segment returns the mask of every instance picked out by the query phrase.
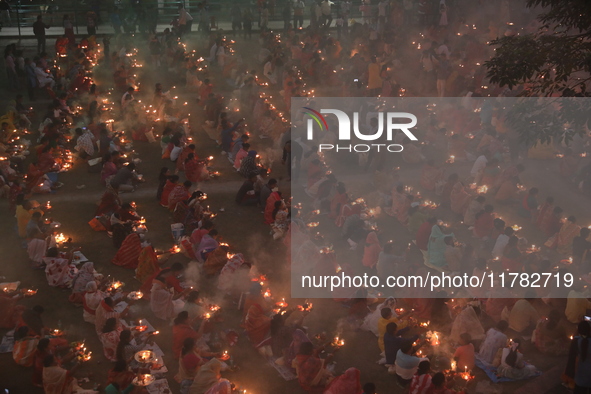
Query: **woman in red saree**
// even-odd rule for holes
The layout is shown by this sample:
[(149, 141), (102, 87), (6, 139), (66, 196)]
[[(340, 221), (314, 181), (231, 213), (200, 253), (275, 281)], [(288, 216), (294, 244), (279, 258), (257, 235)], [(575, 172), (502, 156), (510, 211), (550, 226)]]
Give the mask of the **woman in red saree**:
[(126, 237), (118, 251), (112, 261), (113, 264), (126, 268), (134, 269), (138, 267), (139, 261), (139, 257), (142, 250), (140, 235), (136, 233), (131, 233)]
[(265, 224), (270, 224), (274, 223), (273, 212), (275, 208), (275, 202), (281, 200), (281, 196), (280, 192), (276, 191), (273, 191), (269, 196), (267, 199), (266, 203), (264, 216), (265, 222)]
[(344, 372), (344, 374), (337, 377), (331, 381), (327, 388), (324, 392), (324, 394), (362, 394), (363, 391), (361, 387), (360, 378), (360, 372), (358, 369), (351, 367)]
[(117, 211), (121, 208), (122, 202), (121, 198), (119, 196), (118, 185), (113, 186), (107, 181), (106, 187), (107, 189), (101, 198), (99, 205), (95, 213), (95, 216), (109, 215)]
[(193, 157), (190, 153), (189, 156), (185, 161), (184, 167), (185, 175), (187, 179), (195, 184), (205, 181), (209, 179), (209, 171), (208, 173), (206, 162), (198, 159), (197, 157)]
[(244, 326), (247, 334), (252, 344), (257, 348), (264, 346), (270, 339), (271, 318), (265, 315), (262, 307), (257, 303), (250, 305), (245, 319)]
[(332, 378), (331, 374), (327, 371), (324, 364), (326, 360), (323, 360), (314, 355), (314, 348), (312, 343), (308, 342), (304, 342), (300, 346), (298, 354), (292, 364), (292, 367), (296, 369), (297, 377), (300, 385), (305, 391), (319, 390), (325, 388)]
[(43, 182), (43, 178), (45, 174), (37, 163), (33, 162), (29, 165), (26, 177), (26, 184), (25, 188), (30, 191), (33, 191), (39, 184)]
[(430, 159), (422, 168), (420, 179), (420, 185), (427, 190), (434, 191), (437, 183), (443, 179), (444, 175), (444, 171), (439, 167), (435, 166), (434, 161)]
[(179, 179), (178, 175), (173, 175), (169, 177), (169, 178), (166, 182), (162, 191), (161, 195), (160, 204), (165, 207), (168, 207), (169, 196), (171, 192), (177, 185)]
[(135, 277), (143, 284), (148, 278), (152, 277), (155, 273), (160, 271), (159, 263), (158, 258), (154, 250), (153, 246), (149, 245), (142, 249), (138, 258), (138, 265), (136, 269), (136, 273)]
[(37, 161), (39, 170), (44, 173), (54, 170), (56, 164), (55, 160), (53, 156), (52, 148), (49, 144), (43, 148), (43, 149), (37, 156)]
[(182, 184), (178, 184), (171, 190), (168, 198), (168, 202), (167, 206), (170, 211), (174, 211), (178, 203), (189, 200), (191, 194), (188, 192), (192, 185), (191, 181), (186, 181)]
[(182, 348), (184, 343), (187, 338), (191, 338), (195, 340), (201, 337), (202, 331), (206, 324), (202, 323), (200, 326), (200, 332), (194, 330), (190, 323), (189, 319), (189, 315), (187, 311), (181, 311), (174, 320), (174, 324), (172, 328), (173, 337), (173, 341), (172, 348), (174, 358), (178, 360), (181, 355)]
[(373, 268), (377, 263), (379, 255), (382, 250), (377, 234), (374, 230), (367, 235), (365, 245), (362, 263), (365, 267)]
[(450, 194), (450, 202), (451, 210), (455, 213), (460, 215), (464, 215), (466, 209), (471, 197), (466, 191), (464, 186), (461, 182), (457, 182), (453, 187)]

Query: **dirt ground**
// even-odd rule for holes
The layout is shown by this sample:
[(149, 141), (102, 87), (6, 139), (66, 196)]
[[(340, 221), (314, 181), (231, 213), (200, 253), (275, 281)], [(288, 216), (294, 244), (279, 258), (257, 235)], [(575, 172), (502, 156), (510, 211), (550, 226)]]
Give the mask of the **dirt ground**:
[[(208, 202), (212, 210), (219, 210), (215, 225), (233, 250), (243, 252), (268, 276), (273, 294), (280, 297), (285, 296), (289, 303), (289, 274), (282, 242), (272, 242), (259, 209), (252, 207), (236, 207), (233, 198), (242, 181), (213, 142), (209, 140), (201, 128), (203, 117), (194, 102), (194, 95), (180, 94), (181, 99), (190, 102), (191, 124), (199, 156), (215, 155), (213, 166), (222, 173), (221, 177), (205, 183), (201, 188), (209, 195)], [(90, 388), (94, 382), (104, 383), (111, 364), (102, 356), (102, 347), (91, 325), (82, 321), (82, 310), (68, 302), (69, 291), (49, 287), (42, 271), (31, 270), (27, 261), (27, 256), (16, 233), (14, 218), (8, 215), (6, 200), (0, 200), (0, 274), (9, 281), (20, 280), (23, 286), (40, 289), (37, 295), (21, 302), (29, 307), (41, 303), (45, 308), (44, 319), (47, 326), (56, 326), (60, 320), (70, 340), (84, 339), (95, 356), (80, 369), (79, 376), (90, 375), (91, 382), (82, 386)], [(126, 283), (126, 290), (136, 290), (140, 284), (133, 277), (133, 272), (109, 263), (116, 251), (106, 234), (94, 232), (87, 224), (104, 189), (99, 182), (99, 175), (88, 173), (86, 164), (78, 162), (72, 171), (59, 175), (64, 186), (54, 194), (33, 196), (42, 204), (49, 200), (53, 206), (51, 217), (62, 223), (62, 231), (73, 238), (73, 246), (80, 246), (84, 254), (95, 263), (96, 269)], [(133, 193), (123, 195), (123, 201), (135, 201), (140, 214), (146, 218), (149, 230), (148, 237), (157, 249), (169, 249), (172, 245), (170, 226), (173, 217), (155, 200), (158, 170), (172, 163), (160, 159), (159, 143), (135, 143), (134, 147), (142, 161), (137, 168), (147, 181)], [(253, 349), (240, 329), (239, 344), (230, 351), (240, 370), (224, 376), (250, 393), (303, 393), (296, 381), (285, 382)], [(335, 356), (338, 372), (354, 366), (360, 369), (362, 383), (373, 381), (377, 385), (379, 393), (402, 393), (393, 376), (387, 374), (384, 368), (376, 364), (378, 351), (376, 340), (372, 333), (360, 331), (343, 332), (347, 344)], [(537, 185), (544, 195), (554, 195), (562, 206), (587, 206), (588, 200), (569, 189), (558, 176), (556, 162), (529, 163), (524, 177), (526, 185)], [(0, 354), (0, 385), (8, 388), (10, 393), (42, 393), (31, 385), (31, 370), (17, 366), (9, 354)], [(312, 333), (335, 330), (337, 320), (347, 314), (347, 310), (331, 300), (312, 300), (315, 308), (305, 322)], [(165, 352), (165, 360), (169, 370), (168, 379), (174, 394), (179, 392), (173, 377), (178, 368), (169, 351), (172, 341), (171, 328), (153, 318), (146, 302), (141, 301), (132, 308), (132, 317), (147, 317), (161, 334), (156, 341)], [(543, 356), (530, 346), (525, 349), (526, 358), (543, 371), (562, 368), (566, 359)], [(237, 328), (240, 315), (233, 300), (223, 302), (224, 328)], [(555, 379), (530, 392), (565, 393), (559, 381)], [(288, 195), (290, 186), (279, 163), (272, 174), (280, 180), (280, 188)], [(15, 95), (6, 90), (4, 76), (0, 100), (0, 110)], [(534, 380), (501, 385), (506, 393), (511, 393)], [(202, 278), (203, 296), (213, 296), (211, 279)], [(516, 217), (514, 207), (498, 207), (509, 222)], [(27, 56), (32, 56), (36, 44), (31, 40), (22, 40)], [(406, 179), (417, 179), (419, 168), (410, 168), (403, 174)], [(246, 53), (257, 44), (238, 40), (239, 47)], [(392, 225), (393, 234), (401, 238), (408, 237), (404, 229)], [(178, 261), (186, 263), (189, 259), (175, 254), (165, 265)], [(31, 104), (41, 113), (47, 101), (39, 100)], [(458, 164), (455, 170), (468, 173), (470, 166)], [(371, 187), (371, 181), (359, 184), (360, 189)], [(576, 213), (588, 220), (589, 211)], [(525, 235), (539, 243), (537, 234)], [(154, 82), (171, 82), (147, 76)], [(477, 380), (487, 378), (477, 371)], [(1, 45), (7, 45), (7, 40), (0, 40)], [(191, 42), (196, 48), (201, 42)]]

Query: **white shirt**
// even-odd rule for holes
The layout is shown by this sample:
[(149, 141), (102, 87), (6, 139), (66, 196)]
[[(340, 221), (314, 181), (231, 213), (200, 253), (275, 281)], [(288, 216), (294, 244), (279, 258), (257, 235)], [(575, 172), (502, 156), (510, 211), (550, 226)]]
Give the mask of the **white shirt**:
[(184, 25), (188, 22), (192, 21), (193, 19), (191, 15), (187, 12), (185, 8), (183, 8), (180, 10), (179, 17), (179, 23), (180, 25)]
[(473, 177), (475, 177), (481, 173), (484, 169), (485, 168), (488, 161), (486, 157), (487, 156), (481, 155), (475, 161), (470, 173)]
[(182, 147), (178, 146), (174, 146), (170, 154), (170, 158), (172, 161), (176, 161), (179, 157), (182, 150)]
[(321, 10), (322, 14), (326, 15), (330, 15), (331, 13), (331, 5), (334, 4), (330, 1), (326, 0), (321, 3)]
[(436, 53), (439, 55), (445, 55), (448, 60), (451, 54), (451, 53), (447, 45), (443, 44), (437, 48)]
[(500, 234), (497, 238), (496, 242), (493, 248), (492, 253), (493, 257), (498, 258), (496, 257), (501, 258), (504, 250), (509, 241), (510, 237), (504, 234)]

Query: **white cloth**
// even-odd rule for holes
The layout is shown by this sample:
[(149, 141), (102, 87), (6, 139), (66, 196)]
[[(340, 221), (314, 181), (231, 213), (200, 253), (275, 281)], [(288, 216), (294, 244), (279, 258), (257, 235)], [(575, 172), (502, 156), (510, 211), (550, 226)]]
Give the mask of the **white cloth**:
[(483, 155), (481, 155), (475, 161), (470, 173), (472, 177), (477, 177), (482, 173), (488, 162), (487, 158)]
[(510, 237), (504, 234), (500, 234), (497, 238), (497, 239), (492, 251), (492, 254), (494, 258), (501, 258), (504, 250), (509, 241)]

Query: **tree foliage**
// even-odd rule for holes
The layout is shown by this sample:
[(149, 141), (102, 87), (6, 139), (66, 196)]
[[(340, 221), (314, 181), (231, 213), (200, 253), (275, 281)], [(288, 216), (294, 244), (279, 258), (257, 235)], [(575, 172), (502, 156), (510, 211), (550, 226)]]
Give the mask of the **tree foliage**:
[(522, 94), (533, 96), (546, 96), (555, 95), (570, 96), (577, 95), (590, 96), (589, 88), (591, 81), (591, 0), (526, 0), (529, 8), (540, 7), (543, 11), (537, 18), (543, 25), (536, 33), (510, 36), (498, 38), (489, 44), (496, 46), (495, 55), (485, 63), (490, 81), (511, 88), (520, 84), (527, 84), (528, 88)]

